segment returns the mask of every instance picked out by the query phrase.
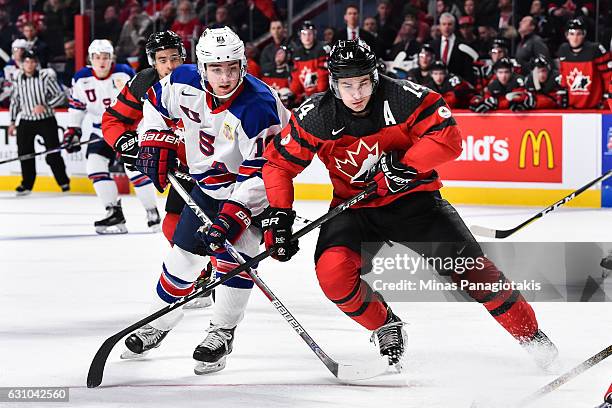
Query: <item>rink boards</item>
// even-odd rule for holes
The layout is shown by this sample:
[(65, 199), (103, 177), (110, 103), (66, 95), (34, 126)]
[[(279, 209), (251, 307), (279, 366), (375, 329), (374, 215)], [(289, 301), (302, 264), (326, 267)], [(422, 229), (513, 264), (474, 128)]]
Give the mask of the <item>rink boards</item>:
[[(455, 117), (462, 131), (463, 152), (459, 159), (437, 168), (445, 186), (442, 194), (452, 202), (464, 204), (531, 205), (539, 206), (550, 204), (593, 179), (612, 166), (612, 142), (608, 152), (608, 142), (612, 137), (612, 115), (597, 113), (577, 113), (570, 111), (562, 112), (515, 114), (510, 112), (481, 115), (464, 112), (456, 112)], [(327, 171), (319, 160), (315, 159), (312, 165), (296, 178), (296, 194), (298, 199), (324, 200), (331, 198), (331, 187)], [(72, 155), (63, 154), (72, 183), (72, 192), (93, 193), (93, 188), (86, 176), (84, 151)], [(602, 201), (602, 190), (598, 187), (585, 192), (572, 201), (568, 205), (584, 207), (612, 206), (612, 198), (607, 198), (608, 188), (604, 185)], [(7, 136), (8, 112), (2, 111), (0, 115), (0, 160), (16, 157), (16, 138)], [(0, 166), (0, 190), (13, 190), (20, 180), (20, 167), (17, 161)], [(39, 156), (37, 160), (38, 177), (34, 191), (59, 191), (43, 158)], [(67, 112), (57, 112), (58, 134), (62, 134), (67, 118)], [(37, 144), (37, 151), (44, 151), (44, 146)], [(89, 132), (84, 126), (84, 141)]]

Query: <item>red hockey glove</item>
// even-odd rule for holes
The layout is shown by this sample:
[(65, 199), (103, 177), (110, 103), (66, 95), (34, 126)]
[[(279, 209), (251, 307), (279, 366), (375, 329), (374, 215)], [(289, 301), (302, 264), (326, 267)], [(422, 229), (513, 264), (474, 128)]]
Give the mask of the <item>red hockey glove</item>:
[(160, 131), (154, 130), (148, 130), (143, 136), (140, 147), (136, 166), (138, 170), (150, 178), (158, 191), (163, 192), (168, 183), (168, 172), (177, 168), (177, 152), (180, 141), (178, 137), (171, 131), (167, 130)]
[(82, 134), (81, 128), (75, 127), (70, 127), (65, 130), (63, 137), (63, 143), (66, 147), (65, 148), (68, 153), (73, 153), (77, 152), (81, 150), (81, 146), (79, 145)]
[(274, 259), (285, 262), (291, 259), (299, 250), (298, 241), (290, 241), (292, 234), (292, 227), (296, 214), (292, 209), (285, 209), (269, 207), (266, 211), (262, 220), (262, 225), (264, 232), (264, 239), (266, 250), (277, 249), (271, 255)]
[(393, 151), (384, 154), (379, 160), (368, 172), (365, 180), (377, 184), (376, 194), (380, 197), (404, 192), (416, 186), (413, 182), (418, 173), (413, 167), (408, 166), (401, 162), (397, 151)]
[(251, 224), (251, 212), (241, 204), (233, 201), (226, 201), (216, 219), (207, 231), (199, 229), (196, 233), (196, 238), (203, 243), (204, 251), (209, 255), (215, 255), (225, 251), (224, 245), (226, 240), (233, 244), (239, 239), (242, 234)]

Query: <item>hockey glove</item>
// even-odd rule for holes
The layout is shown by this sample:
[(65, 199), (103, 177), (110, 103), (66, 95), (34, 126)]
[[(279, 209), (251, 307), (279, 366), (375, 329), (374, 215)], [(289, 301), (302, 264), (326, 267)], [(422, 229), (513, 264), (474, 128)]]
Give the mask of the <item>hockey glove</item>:
[(470, 106), (470, 109), (478, 113), (485, 113), (491, 110), (493, 110), (497, 109), (498, 103), (496, 98), (491, 96), (485, 99), (480, 103), (474, 106)]
[(401, 162), (397, 151), (391, 151), (383, 155), (379, 160), (368, 172), (365, 180), (376, 184), (376, 194), (380, 197), (404, 192), (416, 186), (413, 182), (418, 173), (413, 167), (408, 166)]
[(239, 239), (242, 234), (251, 224), (251, 212), (241, 204), (233, 201), (227, 201), (223, 206), (220, 212), (208, 230), (200, 229), (196, 232), (196, 239), (202, 242), (205, 253), (213, 256), (225, 251), (224, 244), (226, 240), (233, 244)]
[(262, 225), (264, 233), (264, 239), (266, 250), (277, 249), (271, 255), (274, 259), (285, 262), (291, 259), (299, 250), (298, 241), (290, 241), (292, 234), (292, 227), (296, 214), (292, 209), (285, 209), (269, 207), (266, 211), (262, 220)]
[(568, 93), (566, 89), (561, 89), (556, 92), (556, 100), (559, 107), (565, 109), (568, 107)]
[(63, 145), (65, 145), (65, 148), (68, 153), (73, 153), (77, 152), (81, 150), (81, 146), (79, 145), (82, 134), (81, 128), (75, 127), (68, 127), (64, 133), (63, 138)]
[(177, 166), (177, 152), (180, 141), (178, 137), (171, 131), (167, 130), (160, 131), (154, 130), (148, 130), (143, 136), (140, 147), (138, 157), (135, 164), (137, 169), (151, 179), (158, 191), (163, 192), (168, 183), (168, 172), (174, 170)]
[(138, 142), (138, 134), (134, 131), (128, 130), (120, 135), (116, 141), (114, 145), (115, 151), (119, 154), (121, 159), (125, 164), (128, 169), (132, 170), (136, 170), (136, 162), (138, 158), (139, 149)]

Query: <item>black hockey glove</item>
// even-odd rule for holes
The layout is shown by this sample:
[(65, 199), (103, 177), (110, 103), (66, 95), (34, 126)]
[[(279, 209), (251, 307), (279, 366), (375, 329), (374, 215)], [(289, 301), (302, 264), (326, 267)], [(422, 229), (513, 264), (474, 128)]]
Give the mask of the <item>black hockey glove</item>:
[(285, 262), (291, 259), (299, 250), (298, 241), (290, 241), (292, 233), (292, 227), (296, 214), (292, 209), (284, 209), (271, 207), (266, 210), (262, 219), (262, 225), (264, 233), (264, 239), (266, 250), (277, 249), (271, 255), (274, 259)]
[(528, 110), (534, 109), (536, 104), (535, 96), (531, 92), (527, 92), (524, 99), (520, 101), (510, 101), (510, 110), (514, 112), (518, 112)]
[(376, 194), (380, 197), (404, 192), (418, 185), (413, 182), (418, 173), (413, 167), (408, 166), (401, 162), (397, 151), (391, 151), (383, 155), (379, 160), (368, 172), (366, 176), (366, 182), (376, 183)]
[(478, 113), (485, 113), (491, 110), (493, 110), (497, 109), (498, 103), (496, 98), (492, 96), (485, 99), (480, 103), (475, 106), (470, 106), (470, 109)]
[(128, 130), (119, 136), (114, 145), (115, 151), (120, 155), (121, 159), (129, 170), (136, 170), (136, 161), (138, 158), (139, 147), (138, 144), (138, 134), (134, 131)]
[(63, 135), (63, 145), (65, 145), (65, 148), (68, 153), (75, 153), (81, 150), (80, 141), (82, 134), (81, 128), (75, 127), (70, 127), (66, 129)]

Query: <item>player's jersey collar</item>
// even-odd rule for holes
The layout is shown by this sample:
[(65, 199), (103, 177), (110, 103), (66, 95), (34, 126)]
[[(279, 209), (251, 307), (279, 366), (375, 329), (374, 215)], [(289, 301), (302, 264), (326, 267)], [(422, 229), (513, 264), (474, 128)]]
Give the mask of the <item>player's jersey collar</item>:
[[(238, 88), (232, 95), (229, 99), (219, 106), (215, 108), (213, 106), (213, 97), (210, 93), (206, 92), (206, 102), (208, 107), (211, 111), (212, 114), (216, 114), (221, 112), (229, 108), (238, 95), (240, 95), (243, 89), (244, 85), (244, 81), (242, 81)], [(211, 91), (213, 90), (207, 82), (206, 87)]]

